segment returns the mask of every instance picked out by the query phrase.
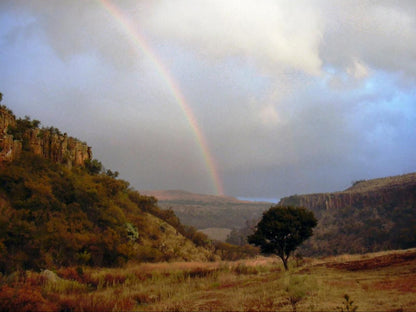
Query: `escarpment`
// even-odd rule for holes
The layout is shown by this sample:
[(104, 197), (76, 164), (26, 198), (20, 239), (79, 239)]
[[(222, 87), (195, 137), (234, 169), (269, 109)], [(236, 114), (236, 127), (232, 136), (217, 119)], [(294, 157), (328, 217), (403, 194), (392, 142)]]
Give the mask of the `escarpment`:
[(296, 195), (285, 197), (280, 200), (279, 204), (286, 205), (302, 206), (312, 210), (320, 216), (325, 210), (338, 210), (348, 208), (354, 208), (358, 209), (366, 207), (385, 206), (408, 206), (416, 203), (416, 173), (411, 173), (403, 175), (355, 182), (353, 186), (341, 192), (309, 194), (303, 195)]
[(11, 161), (18, 159), (23, 151), (26, 150), (38, 155), (69, 167), (76, 166), (83, 166), (86, 160), (92, 160), (92, 154), (91, 147), (75, 138), (67, 136), (67, 134), (63, 134), (53, 127), (40, 129), (37, 122), (29, 119), (16, 119), (12, 112), (4, 106), (0, 106), (0, 162)]
[(355, 182), (352, 187), (340, 192), (289, 196), (281, 199), (279, 205), (303, 206), (313, 211), (318, 220), (318, 225), (315, 229), (313, 237), (304, 244), (300, 251), (307, 255), (329, 255), (347, 253), (358, 253), (392, 249), (412, 248), (416, 246), (416, 186), (416, 172), (404, 175)]

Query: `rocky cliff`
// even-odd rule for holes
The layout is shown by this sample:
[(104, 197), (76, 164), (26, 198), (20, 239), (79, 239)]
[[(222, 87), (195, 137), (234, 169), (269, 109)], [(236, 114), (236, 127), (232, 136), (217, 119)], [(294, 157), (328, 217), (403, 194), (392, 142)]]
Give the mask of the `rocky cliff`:
[(298, 195), (291, 196), (282, 198), (279, 203), (281, 205), (287, 205), (302, 206), (312, 210), (319, 216), (325, 211), (330, 210), (336, 210), (348, 208), (359, 208), (371, 206), (387, 205), (392, 206), (405, 206), (416, 203), (416, 173), (409, 173), (411, 174), (368, 180), (356, 181), (353, 186), (341, 192)]
[(74, 166), (82, 166), (88, 160), (92, 160), (92, 153), (91, 149), (87, 144), (65, 134), (61, 134), (57, 129), (51, 128), (38, 128), (36, 124), (27, 119), (17, 119), (11, 111), (4, 106), (0, 106), (0, 162), (8, 161), (12, 161), (19, 158), (23, 150), (27, 150), (37, 155), (42, 156), (55, 162), (63, 164), (69, 167)]
[(314, 231), (314, 235), (302, 248), (303, 254), (324, 255), (346, 253), (356, 253), (389, 249), (395, 249), (416, 247), (416, 173), (357, 182), (352, 187), (340, 192), (316, 194), (298, 195), (282, 198), (279, 204), (284, 205), (303, 206), (313, 211), (318, 219), (318, 226)]

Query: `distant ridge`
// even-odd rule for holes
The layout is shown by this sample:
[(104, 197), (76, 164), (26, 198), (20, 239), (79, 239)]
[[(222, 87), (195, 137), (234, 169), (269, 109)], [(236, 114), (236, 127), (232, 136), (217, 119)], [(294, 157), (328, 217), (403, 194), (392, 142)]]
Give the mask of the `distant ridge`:
[(189, 225), (198, 229), (217, 228), (232, 230), (241, 228), (245, 226), (247, 222), (260, 217), (264, 211), (268, 209), (273, 204), (269, 202), (257, 202), (245, 200), (240, 200), (234, 197), (226, 196), (209, 195), (197, 194), (181, 190), (143, 190), (139, 193), (149, 196), (153, 196), (158, 200), (159, 206), (166, 209), (171, 208), (179, 218), (183, 224)]
[(306, 254), (321, 255), (347, 253), (358, 253), (392, 249), (409, 248), (416, 247), (416, 172), (402, 175), (353, 182), (352, 186), (343, 191), (331, 193), (320, 193), (289, 196), (281, 199), (279, 205), (303, 206), (313, 211), (319, 220), (314, 236), (305, 245), (303, 251)]
[(188, 191), (180, 190), (142, 190), (141, 193), (148, 196), (152, 196), (156, 197), (159, 201), (176, 200), (185, 200), (203, 202), (215, 202), (238, 203), (254, 203), (252, 202), (261, 203), (270, 203), (266, 201), (259, 201), (241, 200), (237, 198), (229, 196), (221, 195), (214, 195), (194, 193)]
[(344, 192), (365, 192), (381, 190), (381, 189), (394, 188), (396, 187), (401, 188), (407, 185), (411, 185), (416, 184), (416, 173), (410, 173), (406, 174), (374, 179), (367, 180), (363, 180), (354, 182), (352, 186), (346, 189)]

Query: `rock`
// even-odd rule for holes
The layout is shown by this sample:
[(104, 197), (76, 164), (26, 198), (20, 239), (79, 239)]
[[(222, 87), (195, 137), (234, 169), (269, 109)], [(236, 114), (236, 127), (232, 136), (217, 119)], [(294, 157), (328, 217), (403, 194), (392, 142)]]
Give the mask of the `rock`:
[(27, 129), (23, 136), (23, 141), (17, 140), (7, 132), (9, 126), (16, 126), (16, 119), (12, 112), (4, 106), (0, 106), (0, 163), (6, 161), (12, 161), (20, 157), (24, 146), (36, 155), (42, 156), (53, 161), (70, 167), (75, 166), (83, 166), (86, 160), (92, 160), (92, 154), (91, 147), (75, 138), (69, 137), (65, 134), (61, 134), (53, 128), (47, 129), (41, 129), (37, 128)]
[(45, 279), (46, 282), (53, 283), (57, 283), (62, 278), (59, 278), (57, 274), (51, 271), (46, 269), (47, 270), (45, 270), (41, 272), (41, 276)]
[(289, 205), (306, 207), (314, 212), (318, 218), (325, 210), (336, 210), (353, 207), (357, 208), (370, 206), (373, 207), (389, 205), (394, 206), (405, 206), (416, 202), (416, 173), (410, 173), (410, 174), (370, 180), (360, 183), (360, 186), (355, 186), (340, 192), (297, 195), (282, 198), (279, 203), (281, 205)]

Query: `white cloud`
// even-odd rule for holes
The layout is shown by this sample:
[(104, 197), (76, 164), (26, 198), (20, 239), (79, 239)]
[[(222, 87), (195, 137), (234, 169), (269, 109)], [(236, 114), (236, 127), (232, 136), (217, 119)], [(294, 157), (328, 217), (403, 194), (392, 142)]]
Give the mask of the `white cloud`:
[(370, 72), (368, 67), (361, 62), (356, 59), (354, 59), (353, 64), (346, 69), (348, 70), (346, 70), (348, 74), (356, 79), (361, 79), (366, 78), (368, 77)]
[(203, 54), (215, 57), (223, 57), (235, 55), (254, 60), (263, 70), (272, 71), (280, 71), (290, 69), (301, 70), (313, 75), (320, 74), (321, 61), (319, 55), (319, 46), (321, 39), (321, 26), (319, 12), (309, 5), (309, 1), (297, 1), (295, 5), (293, 1), (279, 0), (262, 0), (258, 1), (244, 0), (199, 0), (195, 1), (183, 0), (176, 1), (159, 1), (155, 6), (145, 25), (155, 33), (164, 38), (178, 40), (198, 49)]
[(354, 64), (354, 60), (359, 60), (361, 64), (365, 64), (369, 67), (393, 72), (400, 71), (410, 76), (416, 77), (416, 45), (410, 43), (416, 42), (416, 1), (382, 1), (360, 0), (345, 1), (339, 0), (327, 2), (320, 7), (325, 17), (325, 27), (323, 39), (320, 49), (320, 54), (326, 65), (342, 68), (347, 68)]

